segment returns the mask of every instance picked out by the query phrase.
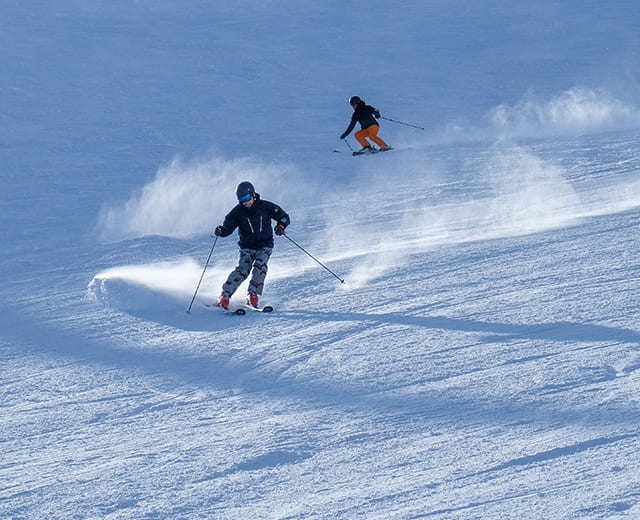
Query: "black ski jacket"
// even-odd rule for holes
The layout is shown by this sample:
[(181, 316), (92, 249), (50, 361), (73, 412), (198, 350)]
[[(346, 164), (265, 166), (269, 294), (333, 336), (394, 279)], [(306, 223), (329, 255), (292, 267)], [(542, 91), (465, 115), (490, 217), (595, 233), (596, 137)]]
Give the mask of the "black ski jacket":
[(237, 227), (239, 236), (238, 246), (243, 249), (274, 248), (273, 232), (271, 224), (272, 218), (286, 227), (290, 222), (289, 215), (274, 203), (260, 199), (260, 195), (256, 193), (254, 202), (249, 209), (239, 203), (226, 215), (223, 224), (222, 237), (231, 235)]
[(353, 113), (350, 124), (340, 138), (344, 138), (349, 135), (354, 128), (357, 122), (360, 122), (361, 128), (365, 129), (373, 125), (378, 125), (376, 118), (380, 117), (379, 111), (375, 108), (363, 103), (359, 103)]

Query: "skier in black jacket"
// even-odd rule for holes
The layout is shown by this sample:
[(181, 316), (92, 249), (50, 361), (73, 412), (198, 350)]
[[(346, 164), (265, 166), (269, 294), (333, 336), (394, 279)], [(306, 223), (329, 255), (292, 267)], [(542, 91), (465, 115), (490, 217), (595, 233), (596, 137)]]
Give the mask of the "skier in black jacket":
[(358, 121), (361, 125), (361, 129), (355, 133), (355, 137), (362, 146), (362, 149), (358, 152), (369, 152), (373, 150), (367, 139), (368, 138), (380, 146), (381, 152), (391, 149), (377, 134), (379, 130), (379, 125), (376, 119), (381, 117), (378, 110), (368, 105), (357, 96), (353, 96), (348, 100), (354, 110), (350, 124), (340, 138), (345, 139), (351, 132)]
[(273, 232), (271, 228), (271, 219), (278, 221), (273, 231), (279, 236), (283, 234), (290, 221), (288, 214), (277, 205), (271, 202), (261, 199), (250, 182), (244, 181), (239, 184), (236, 190), (238, 203), (226, 216), (223, 223), (215, 228), (215, 236), (224, 237), (231, 235), (237, 227), (239, 237), (240, 257), (238, 265), (230, 274), (222, 287), (222, 291), (216, 305), (228, 309), (230, 298), (252, 270), (252, 275), (248, 290), (247, 303), (254, 307), (258, 308), (258, 298), (262, 293), (264, 282), (268, 269), (267, 264), (274, 245)]

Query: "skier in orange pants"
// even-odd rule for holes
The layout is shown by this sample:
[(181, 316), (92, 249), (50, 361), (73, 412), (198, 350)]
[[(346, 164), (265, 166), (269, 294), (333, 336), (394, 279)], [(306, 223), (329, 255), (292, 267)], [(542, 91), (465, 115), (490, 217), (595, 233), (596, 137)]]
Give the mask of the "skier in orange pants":
[(339, 138), (345, 139), (351, 132), (354, 128), (356, 123), (360, 123), (362, 129), (355, 133), (355, 137), (362, 146), (362, 148), (359, 153), (375, 151), (367, 140), (368, 139), (379, 145), (381, 151), (392, 149), (378, 136), (379, 126), (377, 119), (381, 117), (378, 110), (368, 105), (357, 96), (353, 96), (348, 100), (354, 110), (349, 127), (345, 131)]

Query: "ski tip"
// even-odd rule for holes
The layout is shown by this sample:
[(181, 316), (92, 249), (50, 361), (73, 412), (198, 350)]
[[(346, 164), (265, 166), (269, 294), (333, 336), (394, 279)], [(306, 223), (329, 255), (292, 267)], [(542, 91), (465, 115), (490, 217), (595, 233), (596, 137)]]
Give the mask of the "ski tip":
[(246, 314), (246, 310), (242, 308), (239, 308), (232, 312), (239, 315), (244, 315)]
[(274, 310), (272, 306), (267, 305), (262, 308), (262, 312), (273, 312), (273, 310)]

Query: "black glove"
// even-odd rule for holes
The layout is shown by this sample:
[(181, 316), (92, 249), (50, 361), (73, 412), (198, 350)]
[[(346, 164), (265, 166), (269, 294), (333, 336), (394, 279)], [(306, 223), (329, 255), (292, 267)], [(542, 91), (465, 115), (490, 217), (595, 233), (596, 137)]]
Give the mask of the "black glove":
[(348, 134), (343, 133), (340, 137), (340, 139), (345, 139), (347, 135)]
[(222, 225), (218, 225), (215, 229), (214, 234), (219, 237), (223, 236), (223, 227)]
[(281, 236), (283, 235), (285, 231), (285, 227), (286, 227), (283, 223), (279, 222), (278, 222), (274, 228), (275, 234), (279, 236)]

